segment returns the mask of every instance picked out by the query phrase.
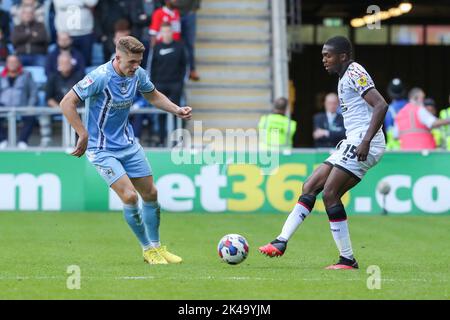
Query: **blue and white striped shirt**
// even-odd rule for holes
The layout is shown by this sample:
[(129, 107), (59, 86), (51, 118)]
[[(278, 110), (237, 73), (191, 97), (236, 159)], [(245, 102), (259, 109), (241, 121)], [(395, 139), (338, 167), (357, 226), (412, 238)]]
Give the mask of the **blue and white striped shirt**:
[(119, 75), (114, 69), (111, 61), (94, 70), (87, 75), (72, 88), (81, 100), (86, 100), (86, 110), (85, 117), (87, 130), (89, 135), (88, 146), (88, 150), (118, 150), (123, 149), (134, 143), (134, 133), (128, 117), (137, 89), (142, 93), (152, 92), (155, 88), (146, 71), (140, 67), (133, 76), (129, 77)]

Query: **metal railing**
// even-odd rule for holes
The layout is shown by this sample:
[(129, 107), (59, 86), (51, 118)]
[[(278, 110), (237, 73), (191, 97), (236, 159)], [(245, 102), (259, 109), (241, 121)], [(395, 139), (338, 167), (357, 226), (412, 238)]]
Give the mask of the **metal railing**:
[[(62, 115), (62, 112), (60, 108), (41, 107), (35, 107), (25, 106), (23, 107), (0, 107), (0, 118), (6, 118), (8, 127), (8, 140), (9, 148), (15, 148), (17, 141), (17, 120), (19, 116), (34, 116), (38, 118), (44, 116)], [(143, 108), (141, 109), (135, 109), (130, 111), (130, 114), (167, 114), (166, 121), (166, 128), (167, 136), (176, 129), (182, 127), (182, 120), (164, 111), (154, 108)], [(63, 149), (74, 147), (76, 142), (76, 135), (74, 130), (64, 116), (62, 118), (62, 147)], [(83, 123), (85, 118), (83, 115), (85, 114), (85, 108), (78, 108), (77, 111), (81, 116)], [(170, 142), (167, 138), (167, 147), (170, 147)], [(174, 117), (176, 125), (174, 127)]]

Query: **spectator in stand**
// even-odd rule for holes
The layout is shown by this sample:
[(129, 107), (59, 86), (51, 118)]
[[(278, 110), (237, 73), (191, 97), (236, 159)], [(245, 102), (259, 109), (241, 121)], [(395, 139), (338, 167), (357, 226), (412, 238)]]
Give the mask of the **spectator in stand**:
[(27, 6), (25, 6), (20, 8), (21, 23), (13, 28), (11, 40), (15, 48), (16, 52), (24, 66), (45, 66), (46, 52), (47, 54), (48, 38), (44, 24), (34, 20), (34, 8)]
[(39, 1), (35, 0), (22, 0), (21, 2), (12, 6), (10, 10), (11, 15), (14, 27), (20, 24), (21, 22), (21, 16), (20, 12), (22, 7), (32, 7), (34, 10), (35, 21), (45, 24), (45, 7)]
[(129, 19), (131, 23), (131, 34), (137, 38), (143, 40), (148, 38), (148, 33), (142, 31), (146, 30), (151, 21), (152, 16), (154, 9), (153, 1), (143, 0), (133, 0), (128, 2), (129, 10)]
[(115, 58), (115, 46), (117, 41), (122, 37), (131, 35), (131, 29), (128, 20), (122, 19), (118, 21), (117, 21), (115, 25), (115, 32), (113, 37), (113, 41), (111, 49), (114, 48), (113, 52), (109, 58), (109, 60), (111, 60)]
[[(113, 42), (114, 46), (115, 46), (118, 40), (122, 37), (129, 36), (131, 35), (131, 31), (130, 26), (127, 20), (118, 20), (115, 26), (115, 33), (113, 38)], [(115, 52), (113, 52), (111, 56), (110, 55), (109, 60), (111, 60), (115, 58)]]
[(55, 16), (56, 16), (54, 4), (52, 0), (45, 0), (44, 5), (46, 12), (46, 26), (50, 39), (50, 43), (54, 45), (57, 41), (57, 33), (55, 23)]
[[(449, 151), (450, 151), (450, 127), (448, 124), (447, 126), (443, 126), (441, 129), (442, 139), (442, 144), (443, 148)], [(449, 94), (448, 101), (449, 104), (442, 109), (439, 113), (439, 118), (442, 119), (450, 119), (450, 96)]]
[(48, 77), (58, 71), (58, 56), (62, 53), (69, 53), (72, 58), (72, 66), (74, 71), (84, 73), (86, 66), (82, 53), (78, 50), (72, 46), (72, 39), (67, 32), (57, 32), (57, 46), (53, 50), (49, 52), (46, 59), (45, 72)]
[[(0, 30), (2, 34), (2, 36), (0, 39), (8, 43), (10, 39), (10, 16), (8, 12), (0, 8)], [(0, 4), (3, 2), (0, 0)]]
[(115, 24), (120, 20), (125, 20), (129, 23), (128, 19), (127, 2), (122, 0), (99, 0), (95, 10), (94, 18), (95, 20), (95, 36), (98, 42), (102, 44), (104, 59), (108, 61), (109, 59), (115, 52), (113, 40), (115, 29)]
[[(4, 65), (6, 61), (6, 59), (9, 54), (8, 44), (10, 35), (10, 17), (8, 12), (0, 8), (0, 66)], [(0, 4), (3, 2), (0, 0)]]
[(128, 22), (125, 20), (121, 20), (123, 21), (118, 21), (116, 24), (114, 38), (113, 40), (114, 46), (120, 38), (123, 37), (131, 35), (131, 30), (130, 30)]
[(138, 31), (139, 38), (144, 45), (146, 49), (143, 56), (143, 60), (141, 64), (141, 66), (145, 69), (147, 69), (148, 65), (148, 60), (150, 52), (150, 43), (149, 26), (152, 20), (153, 13), (157, 6), (157, 2), (156, 4), (154, 0), (143, 0), (143, 3), (144, 13), (147, 18), (145, 25), (141, 27)]
[[(443, 125), (442, 127), (433, 129), (432, 128), (431, 133), (434, 139), (436, 145), (436, 149), (442, 147), (443, 139), (441, 131), (444, 127)], [(437, 112), (436, 105), (434, 99), (430, 98), (426, 98), (424, 101), (424, 106), (427, 111), (434, 116), (437, 117)]]
[(162, 36), (160, 30), (163, 23), (169, 23), (171, 26), (174, 41), (181, 41), (181, 20), (179, 11), (176, 7), (176, 0), (165, 0), (165, 6), (154, 11), (151, 24), (149, 28), (149, 33), (151, 37), (151, 47), (153, 48), (157, 42), (162, 42)]
[(325, 112), (322, 112), (314, 115), (314, 127), (313, 136), (316, 148), (334, 148), (341, 140), (345, 139), (345, 130), (343, 121), (343, 117), (341, 114), (337, 114), (337, 109), (339, 105), (339, 100), (337, 94), (332, 92), (326, 95), (324, 103)]
[(395, 124), (395, 118), (398, 113), (408, 102), (406, 98), (406, 91), (404, 86), (401, 80), (397, 78), (391, 80), (388, 86), (387, 91), (391, 101), (388, 107), (388, 111), (385, 117), (384, 124), (384, 129), (386, 133), (386, 140), (387, 138), (386, 146), (387, 150), (400, 150), (400, 143), (398, 139), (398, 133)]
[(5, 64), (7, 56), (9, 55), (9, 50), (7, 44), (6, 38), (3, 36), (3, 32), (0, 28), (0, 66), (2, 66)]
[[(59, 108), (59, 104), (62, 99), (72, 87), (82, 79), (85, 73), (77, 70), (73, 67), (73, 58), (68, 51), (62, 51), (57, 58), (57, 72), (50, 75), (47, 82), (46, 89), (46, 100), (49, 107), (54, 108)], [(41, 147), (48, 147), (51, 143), (52, 130), (51, 121), (51, 115), (46, 115), (39, 118), (41, 133)]]
[(113, 39), (116, 28), (116, 23), (121, 20), (125, 20), (130, 24), (131, 35), (139, 39), (142, 37), (142, 28), (149, 25), (150, 17), (145, 14), (144, 7), (144, 2), (141, 0), (99, 0), (98, 4), (95, 11), (95, 32), (97, 39), (99, 39), (103, 46), (103, 52), (105, 59), (112, 56), (114, 54), (115, 50)]
[(434, 116), (437, 116), (437, 113), (436, 104), (434, 100), (435, 99), (430, 98), (426, 98), (424, 101), (424, 105), (425, 109), (429, 112)]
[[(184, 83), (184, 79), (186, 72), (186, 58), (185, 49), (182, 43), (174, 40), (172, 28), (170, 23), (166, 22), (162, 24), (160, 30), (161, 42), (154, 45), (151, 63), (151, 79), (155, 86), (174, 103), (179, 105), (183, 91)], [(166, 132), (166, 114), (161, 114), (159, 117), (159, 130), (158, 132), (161, 146), (165, 144)]]
[(77, 48), (82, 53), (87, 66), (91, 66), (92, 54), (92, 49), (94, 41), (94, 21), (93, 10), (99, 0), (53, 0), (53, 3), (55, 11), (55, 25), (57, 32), (67, 32), (72, 37), (73, 43), (73, 47)]
[(181, 17), (181, 28), (182, 38), (184, 42), (187, 52), (188, 61), (190, 73), (189, 74), (189, 79), (199, 82), (200, 78), (196, 70), (195, 57), (195, 51), (196, 29), (196, 12), (200, 7), (201, 0), (177, 0), (177, 7), (180, 11)]
[(431, 130), (442, 126), (450, 124), (450, 119), (439, 119), (432, 115), (424, 106), (424, 102), (425, 94), (423, 90), (419, 88), (412, 88), (409, 93), (409, 103), (404, 106), (399, 112), (395, 118), (395, 122), (398, 129), (400, 141), (400, 150), (431, 150), (436, 148), (436, 146)]
[[(10, 55), (7, 59), (5, 68), (1, 74), (0, 79), (0, 107), (4, 106), (11, 107), (18, 107), (35, 106), (37, 102), (37, 87), (31, 75), (28, 71), (23, 70), (21, 62), (18, 56), (14, 55)], [(28, 145), (28, 140), (32, 132), (36, 120), (35, 116), (22, 116), (23, 126), (18, 141), (17, 147), (21, 149), (26, 149)], [(0, 150), (7, 147), (7, 133), (0, 122)], [(5, 119), (0, 118), (1, 122)]]

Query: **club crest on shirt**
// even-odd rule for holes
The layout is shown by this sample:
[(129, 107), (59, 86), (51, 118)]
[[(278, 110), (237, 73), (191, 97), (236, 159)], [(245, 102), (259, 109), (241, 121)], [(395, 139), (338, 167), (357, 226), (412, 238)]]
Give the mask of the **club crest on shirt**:
[(128, 90), (128, 87), (126, 82), (122, 82), (120, 85), (120, 91), (122, 94), (126, 94)]
[(112, 168), (108, 167), (106, 167), (96, 166), (100, 174), (105, 177), (110, 178), (114, 177), (115, 175), (115, 173)]

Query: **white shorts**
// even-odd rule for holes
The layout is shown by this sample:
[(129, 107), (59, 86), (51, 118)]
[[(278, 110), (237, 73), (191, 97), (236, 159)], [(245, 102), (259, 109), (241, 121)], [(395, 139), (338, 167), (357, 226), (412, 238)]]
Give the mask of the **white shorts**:
[(371, 142), (369, 152), (366, 161), (358, 161), (356, 153), (356, 148), (361, 142), (357, 140), (346, 140), (342, 140), (337, 146), (335, 151), (324, 162), (343, 170), (359, 180), (361, 180), (368, 170), (377, 164), (385, 152), (385, 144), (381, 143)]

